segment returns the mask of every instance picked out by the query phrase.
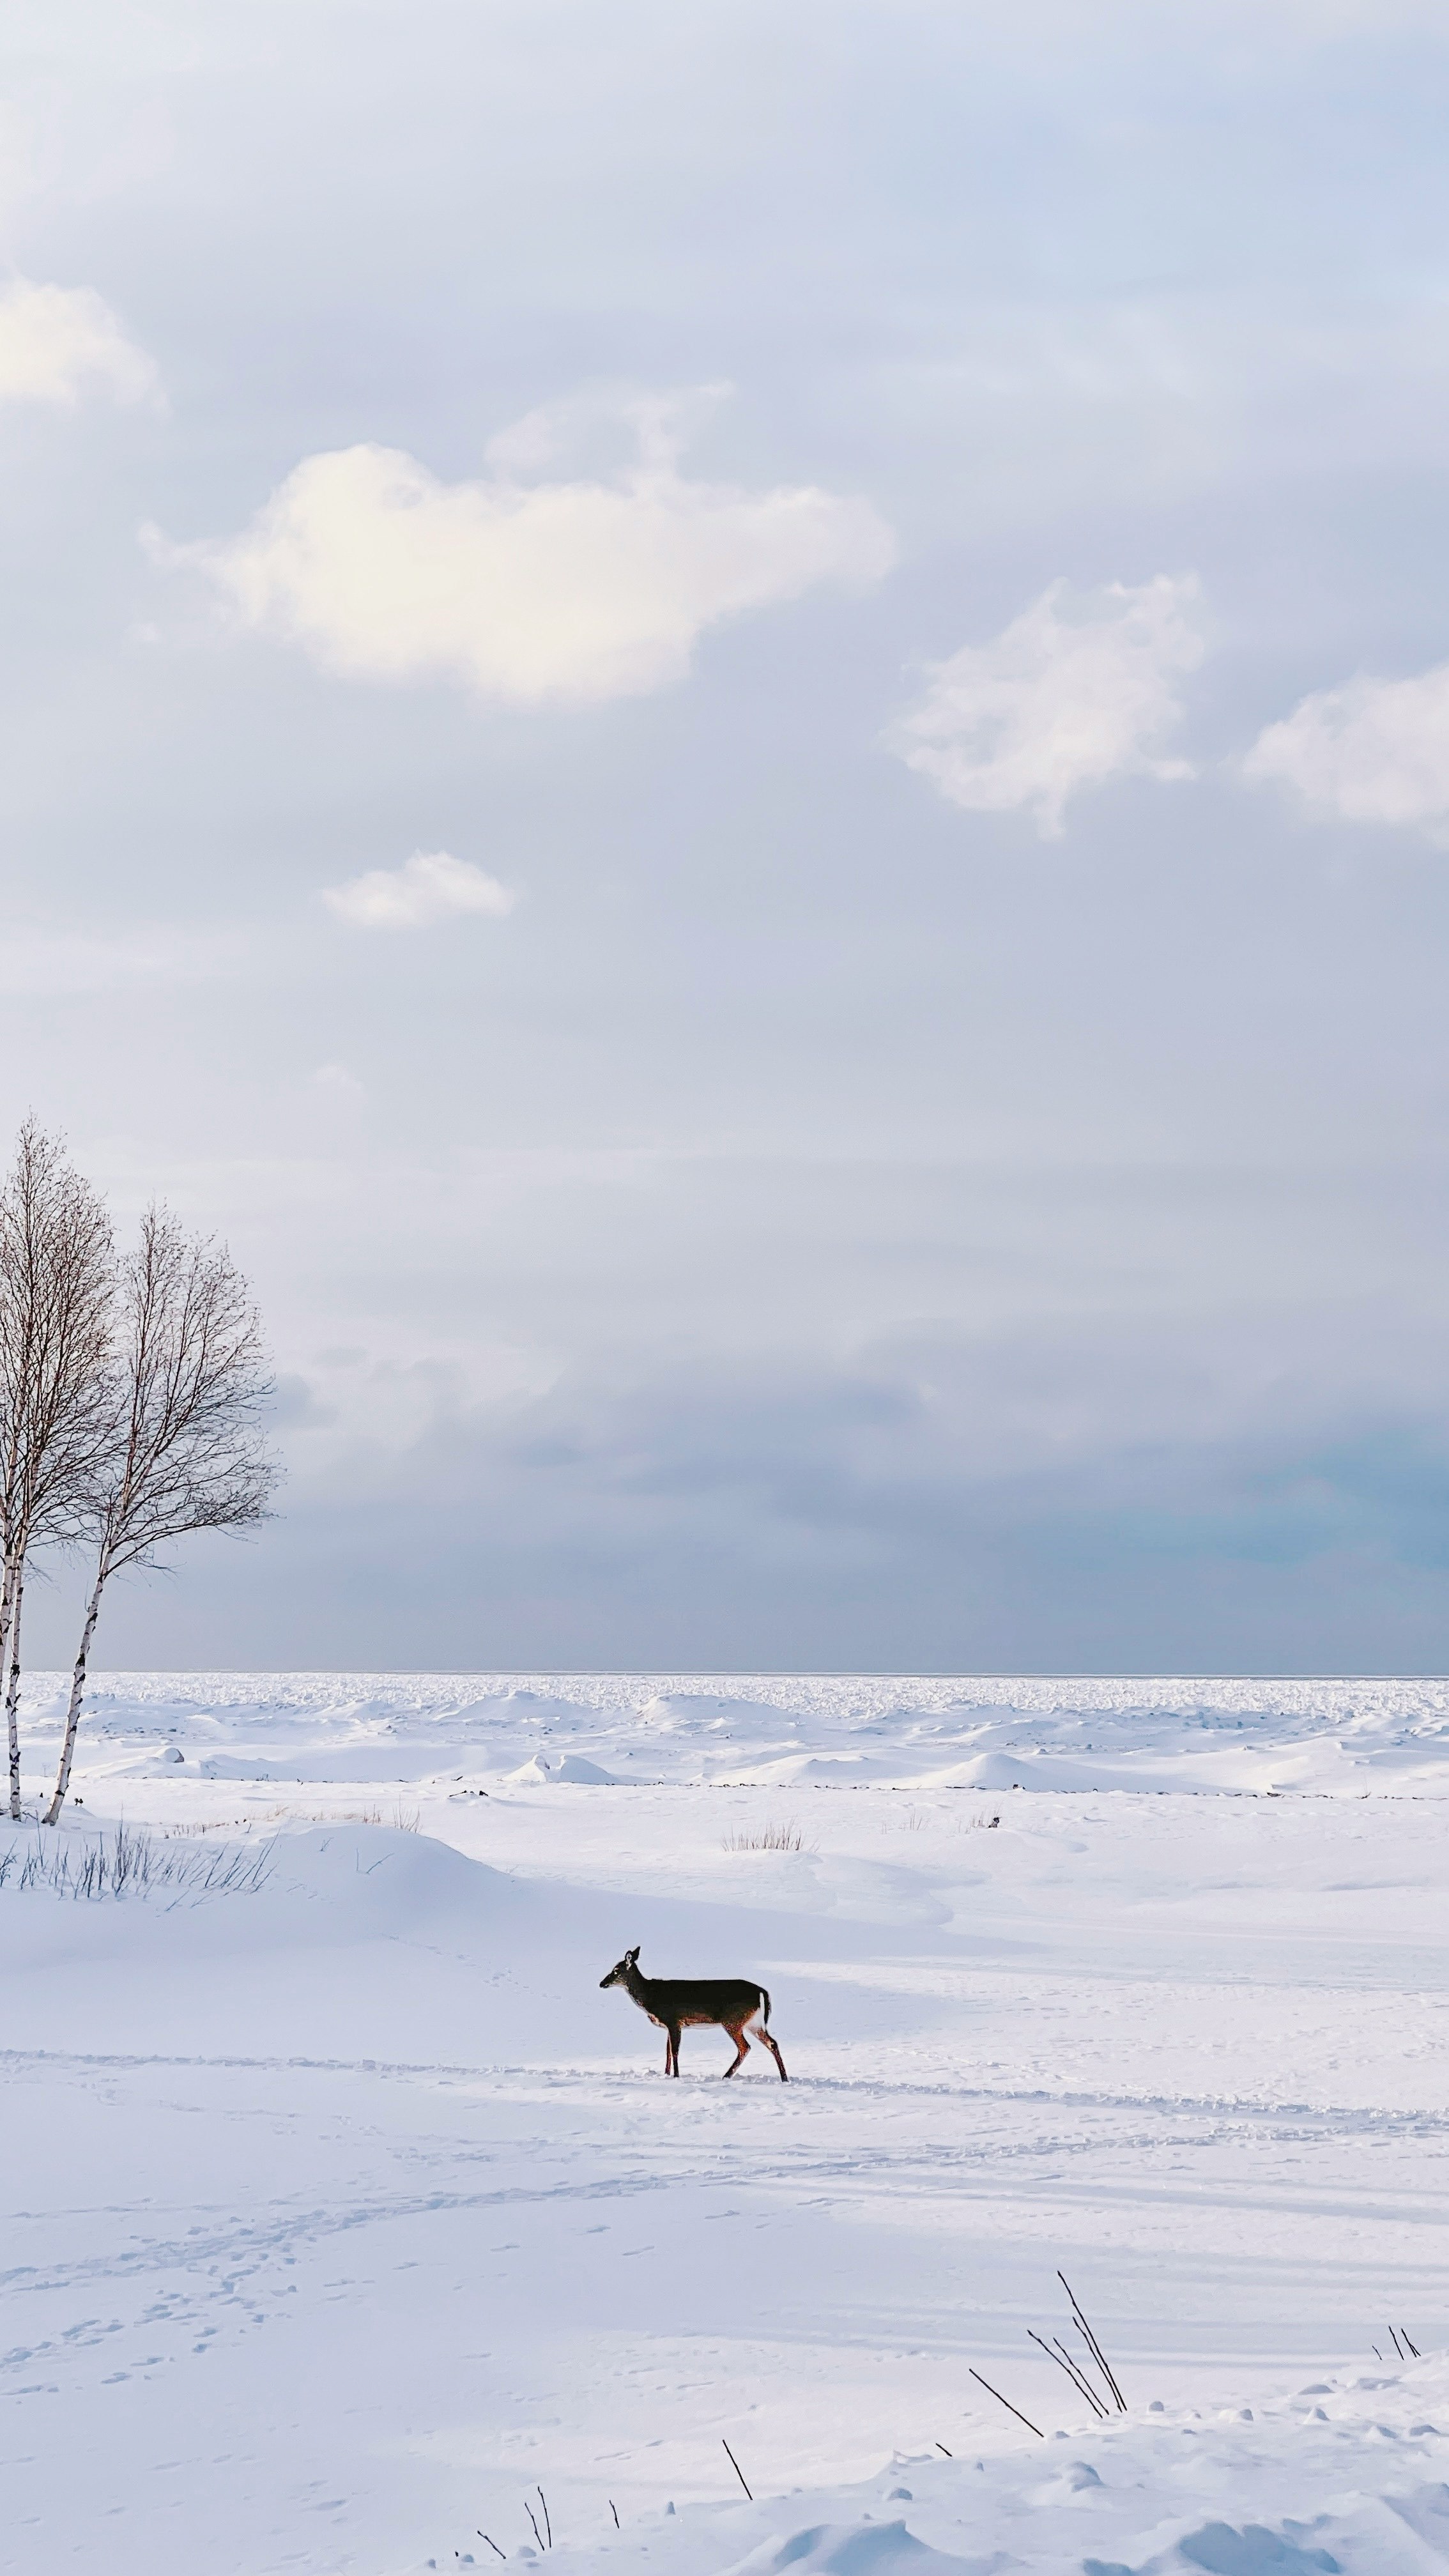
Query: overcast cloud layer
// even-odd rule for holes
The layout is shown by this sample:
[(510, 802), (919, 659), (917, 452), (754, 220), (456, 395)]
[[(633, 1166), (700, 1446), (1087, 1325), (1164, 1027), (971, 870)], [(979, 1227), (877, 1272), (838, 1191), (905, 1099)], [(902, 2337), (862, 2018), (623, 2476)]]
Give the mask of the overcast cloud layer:
[[(1449, 0), (876, 6), (382, 0), (19, 4), (0, 69), (0, 482), (5, 1112), (58, 1122), (127, 1222), (152, 1188), (229, 1240), (258, 1283), (279, 1358), (284, 1515), (254, 1548), (198, 1543), (178, 1584), (138, 1584), (107, 1619), (115, 1663), (1421, 1669), (1449, 1666), (1449, 1369), (1445, 954), (1449, 930)], [(69, 1650), (73, 1578), (61, 1567), (34, 1620), (37, 1660)]]

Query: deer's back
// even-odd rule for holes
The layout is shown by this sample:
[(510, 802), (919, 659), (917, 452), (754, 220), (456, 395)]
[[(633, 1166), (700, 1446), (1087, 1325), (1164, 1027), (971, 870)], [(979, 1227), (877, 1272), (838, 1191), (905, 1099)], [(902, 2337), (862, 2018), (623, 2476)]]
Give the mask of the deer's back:
[(763, 2002), (763, 1989), (754, 1982), (738, 1979), (717, 1980), (650, 1980), (645, 2007), (659, 2022), (713, 2022), (754, 2012)]

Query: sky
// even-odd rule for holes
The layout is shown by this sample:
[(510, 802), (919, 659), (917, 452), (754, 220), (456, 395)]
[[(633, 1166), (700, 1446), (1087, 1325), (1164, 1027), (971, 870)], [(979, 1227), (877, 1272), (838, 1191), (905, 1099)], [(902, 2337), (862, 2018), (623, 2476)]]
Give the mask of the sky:
[[(0, 56), (0, 844), (5, 1118), (59, 1126), (127, 1229), (152, 1193), (229, 1246), (256, 1285), (278, 1371), (279, 1514), (252, 1544), (206, 1539), (108, 1601), (98, 1651), (112, 1665), (970, 1672), (1441, 1670), (1449, 1666), (1449, 1026), (1449, 0), (1016, 0), (694, 0), (12, 1)], [(80, 1571), (60, 1562), (29, 1611), (32, 1655), (69, 1659)]]

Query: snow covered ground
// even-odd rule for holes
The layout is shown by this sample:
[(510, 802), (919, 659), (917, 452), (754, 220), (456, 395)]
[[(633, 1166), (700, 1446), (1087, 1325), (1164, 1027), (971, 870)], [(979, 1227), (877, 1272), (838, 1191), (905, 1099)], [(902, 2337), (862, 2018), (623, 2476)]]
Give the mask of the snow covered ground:
[[(103, 1678), (84, 1737), (60, 1890), (25, 1868), (35, 1829), (0, 1828), (5, 2132), (3, 2563), (47, 2571), (102, 2552), (108, 2571), (396, 2570), (513, 2560), (552, 2537), (561, 2568), (896, 2576), (896, 2570), (1397, 2571), (1449, 2565), (1449, 2061), (1448, 1684), (211, 1676)], [(757, 2053), (729, 2087), (721, 2035), (686, 2032), (681, 2082), (664, 2084), (662, 2038), (602, 1975), (635, 1942), (649, 1971), (761, 1977), (792, 2081)], [(1027, 2332), (1072, 2340), (1061, 2268), (1119, 2375), (1129, 2411), (1102, 2424)], [(150, 1833), (150, 1891), (67, 1893), (119, 1818)], [(60, 1682), (29, 1686), (27, 1796), (53, 1760)], [(1405, 2328), (1426, 2358), (1402, 2364), (1388, 2329)]]

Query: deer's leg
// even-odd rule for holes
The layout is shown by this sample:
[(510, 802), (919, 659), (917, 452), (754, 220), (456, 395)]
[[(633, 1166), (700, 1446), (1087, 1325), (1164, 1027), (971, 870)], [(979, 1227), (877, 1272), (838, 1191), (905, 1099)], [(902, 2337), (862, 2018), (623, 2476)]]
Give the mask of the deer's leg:
[(731, 2078), (748, 2053), (749, 2043), (745, 2035), (743, 2025), (736, 2026), (726, 2024), (729, 2034), (736, 2042), (737, 2054), (732, 2064), (725, 2072), (725, 2080)]
[(774, 2039), (766, 2028), (760, 2026), (756, 2031), (755, 2035), (770, 2052), (776, 2062), (782, 2082), (789, 2081), (782, 2057)]
[(666, 2072), (671, 2073), (677, 2079), (679, 2075), (679, 2049), (680, 2025), (672, 2025), (668, 2031), (668, 2055), (672, 2060), (672, 2065), (667, 2063)]

